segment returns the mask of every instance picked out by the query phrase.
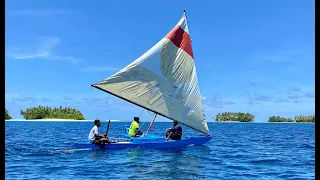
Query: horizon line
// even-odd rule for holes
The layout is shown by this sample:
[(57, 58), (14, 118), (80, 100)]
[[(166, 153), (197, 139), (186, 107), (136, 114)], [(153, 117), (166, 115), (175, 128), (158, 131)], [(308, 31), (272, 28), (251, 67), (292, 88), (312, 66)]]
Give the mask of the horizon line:
[[(27, 119), (29, 120), (23, 119), (5, 119), (5, 122), (11, 122), (9, 121), (16, 122), (92, 122), (95, 120), (82, 120), (64, 119)], [(265, 121), (259, 122), (261, 121), (255, 122), (256, 121), (249, 122), (231, 121), (207, 121), (207, 123), (288, 123), (295, 124), (298, 122), (271, 122)], [(132, 120), (110, 120), (111, 123), (112, 122), (132, 122)], [(160, 122), (158, 123), (162, 123), (164, 122), (169, 123), (173, 121), (157, 121), (154, 123)], [(299, 124), (304, 123), (315, 123), (313, 122), (299, 122)], [(109, 120), (99, 120), (102, 122), (108, 122)], [(152, 122), (150, 121), (144, 121), (147, 122)]]

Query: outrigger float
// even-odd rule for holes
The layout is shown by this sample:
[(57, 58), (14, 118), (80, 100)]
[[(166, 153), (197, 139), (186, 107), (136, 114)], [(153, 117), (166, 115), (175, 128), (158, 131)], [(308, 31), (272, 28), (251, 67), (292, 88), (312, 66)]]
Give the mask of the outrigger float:
[[(80, 142), (74, 143), (74, 148), (111, 149), (119, 149), (143, 147), (160, 149), (165, 148), (184, 148), (190, 146), (195, 146), (202, 145), (211, 140), (207, 122), (205, 118), (204, 108), (200, 92), (190, 37), (185, 10), (184, 14), (176, 26), (162, 39), (155, 45), (145, 53), (126, 67), (108, 78), (91, 86), (124, 100), (134, 104), (154, 113), (154, 117), (146, 133), (139, 137), (128, 137), (127, 127), (122, 139), (118, 142), (101, 145), (88, 142)], [(182, 124), (205, 134), (205, 136), (192, 137), (179, 140), (168, 140), (164, 137), (148, 134), (158, 114), (171, 120), (175, 120)]]

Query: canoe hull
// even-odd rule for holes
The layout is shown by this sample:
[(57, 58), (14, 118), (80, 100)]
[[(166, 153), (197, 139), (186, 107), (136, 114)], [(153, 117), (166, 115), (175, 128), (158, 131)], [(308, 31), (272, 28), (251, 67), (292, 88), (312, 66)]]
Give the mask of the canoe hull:
[(212, 139), (211, 138), (210, 136), (202, 137), (197, 137), (185, 138), (181, 140), (172, 140), (166, 141), (164, 137), (157, 137), (153, 136), (151, 137), (145, 137), (133, 138), (129, 139), (126, 141), (122, 141), (115, 143), (111, 143), (103, 145), (92, 144), (89, 142), (82, 142), (74, 143), (74, 147), (78, 149), (118, 149), (135, 148), (139, 148), (137, 147), (144, 148), (161, 149), (180, 148), (184, 148), (190, 146), (196, 146), (203, 145)]

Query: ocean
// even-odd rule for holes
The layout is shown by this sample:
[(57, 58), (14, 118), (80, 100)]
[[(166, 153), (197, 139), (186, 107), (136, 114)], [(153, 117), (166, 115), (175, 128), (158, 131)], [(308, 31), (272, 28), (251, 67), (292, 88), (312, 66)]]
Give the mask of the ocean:
[[(120, 150), (77, 150), (72, 147), (73, 142), (86, 141), (89, 132), (93, 125), (93, 122), (39, 122), (5, 121), (5, 179), (61, 179), (65, 180), (72, 179), (161, 179), (248, 179), (315, 179), (315, 123), (223, 123), (208, 123), (212, 140), (203, 146), (195, 146), (182, 149), (157, 150), (140, 148)], [(125, 131), (125, 126), (129, 126), (131, 122), (110, 122), (109, 135), (114, 137)], [(155, 122), (150, 133), (164, 135), (166, 129), (173, 124), (169, 122)], [(202, 135), (188, 127), (182, 126), (184, 137)], [(102, 122), (100, 133), (104, 133), (108, 122)], [(143, 131), (147, 130), (149, 123), (141, 124)]]

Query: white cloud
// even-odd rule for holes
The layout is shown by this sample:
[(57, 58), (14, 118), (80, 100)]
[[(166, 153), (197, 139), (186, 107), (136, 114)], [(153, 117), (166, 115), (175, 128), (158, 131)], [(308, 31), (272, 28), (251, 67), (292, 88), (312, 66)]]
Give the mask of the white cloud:
[(216, 94), (213, 94), (213, 96), (208, 98), (204, 97), (203, 98), (202, 96), (203, 102), (207, 107), (220, 108), (224, 107), (226, 105), (231, 105), (235, 104), (234, 102), (228, 99), (224, 98), (221, 97)]
[(28, 54), (20, 53), (22, 54), (16, 53), (9, 53), (8, 56), (15, 59), (30, 59), (42, 57), (47, 57), (51, 54), (47, 53), (42, 53)]
[(57, 56), (53, 55), (53, 52), (54, 48), (58, 46), (61, 42), (60, 38), (56, 37), (42, 37), (41, 40), (34, 45), (30, 45), (22, 47), (14, 47), (8, 48), (8, 51), (6, 51), (6, 57), (19, 60), (23, 60), (40, 58), (46, 60), (64, 61), (67, 62), (75, 64), (79, 63), (80, 60), (76, 58), (69, 56)]

